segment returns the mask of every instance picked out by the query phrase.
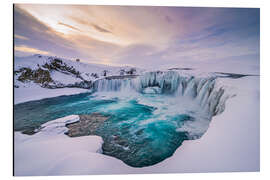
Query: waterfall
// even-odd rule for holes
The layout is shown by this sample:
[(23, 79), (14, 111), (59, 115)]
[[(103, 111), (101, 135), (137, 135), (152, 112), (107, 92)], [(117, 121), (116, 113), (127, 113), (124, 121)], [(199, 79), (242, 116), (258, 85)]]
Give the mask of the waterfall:
[(180, 75), (178, 72), (172, 71), (163, 72), (159, 71), (153, 72), (147, 72), (142, 75), (135, 78), (107, 79), (103, 79), (97, 80), (94, 84), (94, 90), (99, 92), (104, 91), (121, 91), (125, 90), (129, 91), (133, 91), (141, 93), (146, 93), (145, 88), (155, 88), (153, 92), (160, 92), (160, 94), (164, 94), (182, 97), (187, 97), (196, 102), (206, 111), (212, 116), (219, 114), (224, 111), (225, 107), (225, 101), (231, 96), (225, 93), (225, 88), (219, 85), (216, 81), (216, 77), (211, 76), (205, 77), (197, 77), (189, 75)]
[(132, 81), (129, 79), (100, 79), (96, 81), (95, 81), (93, 86), (93, 90), (96, 92), (104, 92), (117, 91), (130, 90), (135, 89), (131, 86), (133, 86)]

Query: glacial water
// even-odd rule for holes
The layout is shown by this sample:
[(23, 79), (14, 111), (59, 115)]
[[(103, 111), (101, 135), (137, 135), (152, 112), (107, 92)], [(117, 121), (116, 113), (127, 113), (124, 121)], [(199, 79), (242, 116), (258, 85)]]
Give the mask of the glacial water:
[(59, 118), (74, 114), (89, 114), (97, 112), (110, 117), (102, 124), (101, 124), (95, 133), (103, 138), (104, 143), (102, 147), (104, 154), (118, 158), (127, 164), (134, 167), (141, 167), (153, 165), (171, 156), (181, 145), (184, 140), (196, 139), (199, 138), (206, 132), (213, 115), (220, 111), (226, 99), (222, 89), (215, 89), (214, 83), (213, 79), (199, 80), (192, 78), (181, 80), (178, 76), (172, 78), (171, 74), (159, 77), (159, 80), (156, 74), (150, 74), (150, 76), (143, 79), (127, 80), (102, 80), (96, 84), (94, 93), (86, 93), (75, 95), (63, 96), (18, 104), (14, 106), (14, 127), (15, 131), (21, 131), (30, 132), (37, 128), (44, 123)]

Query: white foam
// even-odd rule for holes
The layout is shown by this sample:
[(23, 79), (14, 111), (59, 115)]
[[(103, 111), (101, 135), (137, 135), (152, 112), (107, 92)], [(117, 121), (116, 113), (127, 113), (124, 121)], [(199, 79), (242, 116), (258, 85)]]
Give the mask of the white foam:
[(181, 147), (177, 149), (173, 156), (153, 166), (141, 168), (135, 168), (129, 167), (119, 160), (115, 158), (96, 153), (101, 148), (102, 138), (95, 136), (87, 136), (75, 138), (70, 138), (62, 134), (54, 136), (47, 136), (43, 139), (35, 135), (30, 136), (15, 132), (15, 149), (14, 155), (15, 165), (15, 175), (49, 175), (106, 174), (149, 173), (171, 173), (204, 172), (217, 172), (258, 171), (260, 167), (259, 125), (259, 77), (247, 77), (239, 79), (222, 79), (223, 83), (234, 87), (237, 91), (237, 97), (228, 100), (226, 110), (221, 114), (214, 117), (207, 132), (199, 139), (192, 141), (185, 141)]

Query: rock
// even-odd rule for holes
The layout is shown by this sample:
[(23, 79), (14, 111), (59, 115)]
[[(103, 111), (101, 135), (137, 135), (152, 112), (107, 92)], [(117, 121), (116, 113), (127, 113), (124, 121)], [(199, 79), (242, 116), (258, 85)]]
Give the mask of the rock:
[(93, 135), (95, 134), (97, 129), (110, 117), (106, 116), (105, 116), (99, 113), (91, 113), (93, 114), (85, 115), (79, 115), (80, 119), (79, 121), (65, 125), (69, 129), (67, 133), (65, 134), (68, 135), (70, 137), (75, 137), (82, 136)]
[(139, 75), (121, 75), (119, 76), (108, 76), (104, 78), (108, 80), (117, 79), (126, 79), (135, 78)]
[[(41, 67), (38, 63), (38, 69), (32, 69), (27, 67), (23, 67), (15, 71), (14, 72), (15, 77), (16, 75), (17, 80), (24, 83), (27, 82), (31, 82), (31, 81), (38, 84), (39, 85), (44, 88), (52, 89), (61, 88), (79, 88), (88, 89), (92, 88), (93, 83), (90, 81), (86, 80), (82, 77), (80, 72), (76, 70), (73, 66), (69, 66), (60, 59), (54, 58), (50, 58), (50, 61), (45, 63)], [(60, 82), (58, 82), (52, 79), (51, 74), (51, 73), (55, 71), (56, 71), (81, 79), (81, 81), (73, 83), (74, 84), (64, 84)]]

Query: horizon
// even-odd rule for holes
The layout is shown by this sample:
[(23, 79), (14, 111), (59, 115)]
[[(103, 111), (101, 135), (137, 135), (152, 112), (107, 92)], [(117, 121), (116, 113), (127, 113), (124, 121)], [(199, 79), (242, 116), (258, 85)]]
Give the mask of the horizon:
[(98, 63), (90, 62), (85, 61), (78, 58), (70, 58), (62, 57), (55, 55), (49, 55), (39, 54), (35, 53), (37, 54), (31, 54), (20, 56), (16, 56), (15, 54), (14, 59), (15, 60), (17, 58), (29, 58), (37, 56), (39, 56), (39, 55), (43, 57), (51, 57), (58, 58), (62, 60), (66, 60), (74, 62), (76, 62), (77, 59), (79, 59), (79, 63), (82, 63), (92, 65), (110, 66), (113, 67), (121, 67), (130, 66), (128, 65), (114, 65), (102, 64)]

